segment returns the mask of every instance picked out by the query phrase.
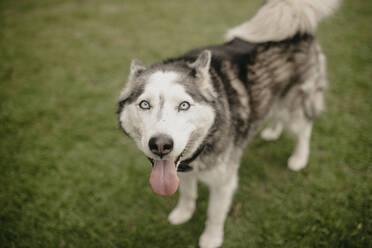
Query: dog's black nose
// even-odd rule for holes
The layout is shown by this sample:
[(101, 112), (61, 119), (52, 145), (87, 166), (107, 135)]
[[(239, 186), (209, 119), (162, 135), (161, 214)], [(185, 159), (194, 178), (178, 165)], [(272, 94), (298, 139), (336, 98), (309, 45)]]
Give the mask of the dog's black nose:
[(157, 155), (161, 158), (165, 155), (169, 154), (172, 151), (173, 147), (173, 142), (172, 138), (167, 135), (163, 134), (161, 134), (151, 138), (149, 141), (149, 147), (151, 152)]

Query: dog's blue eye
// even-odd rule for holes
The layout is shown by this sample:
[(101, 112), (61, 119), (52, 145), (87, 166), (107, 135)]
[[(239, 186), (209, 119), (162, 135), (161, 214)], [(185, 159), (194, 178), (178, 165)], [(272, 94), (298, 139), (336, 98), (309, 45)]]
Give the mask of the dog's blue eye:
[(150, 105), (149, 102), (148, 102), (144, 100), (142, 100), (139, 104), (140, 108), (146, 110), (150, 109)]
[(182, 102), (179, 106), (178, 109), (184, 111), (189, 109), (190, 107), (190, 103), (189, 103), (186, 101)]

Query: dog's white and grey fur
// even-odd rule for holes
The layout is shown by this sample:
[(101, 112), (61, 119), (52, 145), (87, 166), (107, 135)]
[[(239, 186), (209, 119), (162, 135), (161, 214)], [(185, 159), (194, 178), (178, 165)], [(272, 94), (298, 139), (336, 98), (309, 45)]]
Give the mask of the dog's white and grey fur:
[[(309, 156), (309, 145), (313, 123), (324, 110), (324, 93), (327, 87), (326, 70), (326, 59), (314, 35), (318, 22), (333, 12), (338, 5), (338, 0), (268, 0), (253, 18), (226, 33), (227, 42), (221, 45), (192, 50), (181, 56), (154, 64), (147, 68), (136, 60), (132, 61), (129, 79), (120, 97), (118, 110), (120, 126), (128, 136), (132, 138), (138, 147), (153, 163), (157, 161), (171, 161), (178, 170), (180, 195), (178, 204), (168, 217), (171, 224), (180, 224), (189, 220), (194, 212), (197, 195), (197, 182), (201, 181), (210, 187), (210, 193), (207, 220), (205, 229), (199, 240), (200, 247), (206, 248), (218, 247), (222, 245), (224, 224), (238, 181), (238, 170), (242, 153), (250, 137), (257, 132), (266, 120), (271, 120), (270, 124), (261, 132), (261, 137), (266, 140), (277, 140), (284, 129), (290, 131), (296, 139), (296, 145), (293, 153), (288, 160), (288, 168), (295, 171), (301, 170), (306, 166)], [(165, 153), (156, 153), (149, 143), (152, 137), (161, 135), (166, 136), (172, 145)]]

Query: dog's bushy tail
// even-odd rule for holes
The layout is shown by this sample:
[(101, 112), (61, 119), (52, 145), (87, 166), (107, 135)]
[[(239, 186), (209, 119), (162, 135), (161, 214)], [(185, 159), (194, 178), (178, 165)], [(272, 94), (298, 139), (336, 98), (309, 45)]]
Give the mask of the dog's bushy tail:
[(321, 20), (330, 15), (336, 10), (341, 0), (268, 0), (250, 20), (228, 31), (226, 34), (227, 41), (236, 38), (240, 38), (247, 41), (254, 42), (280, 41), (293, 36), (298, 33), (306, 33), (311, 34), (315, 33), (317, 26)]

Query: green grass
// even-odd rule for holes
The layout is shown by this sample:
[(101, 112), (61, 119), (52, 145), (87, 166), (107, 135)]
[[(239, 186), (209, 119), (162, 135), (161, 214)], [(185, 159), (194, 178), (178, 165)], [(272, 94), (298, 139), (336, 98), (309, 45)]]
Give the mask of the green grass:
[[(0, 5), (0, 247), (196, 247), (205, 222), (208, 192), (204, 186), (200, 187), (197, 211), (191, 221), (183, 226), (173, 227), (167, 223), (166, 216), (176, 204), (177, 195), (165, 198), (154, 195), (148, 183), (150, 166), (144, 157), (118, 128), (115, 114), (117, 97), (126, 80), (131, 59), (138, 58), (147, 64), (178, 54), (195, 47), (221, 42), (226, 29), (242, 22), (254, 13), (262, 2), (257, 0), (211, 0), (169, 1), (163, 0), (149, 1), (49, 0), (21, 1), (1, 0)], [(235, 197), (231, 212), (226, 222), (224, 247), (372, 247), (372, 31), (372, 2), (364, 0), (345, 0), (339, 12), (320, 26), (318, 36), (328, 58), (330, 86), (327, 100), (328, 112), (316, 123), (312, 138), (310, 164), (303, 172), (295, 173), (286, 169), (286, 161), (293, 148), (293, 141), (284, 135), (278, 142), (268, 143), (257, 138), (247, 147), (240, 171), (240, 187)]]

